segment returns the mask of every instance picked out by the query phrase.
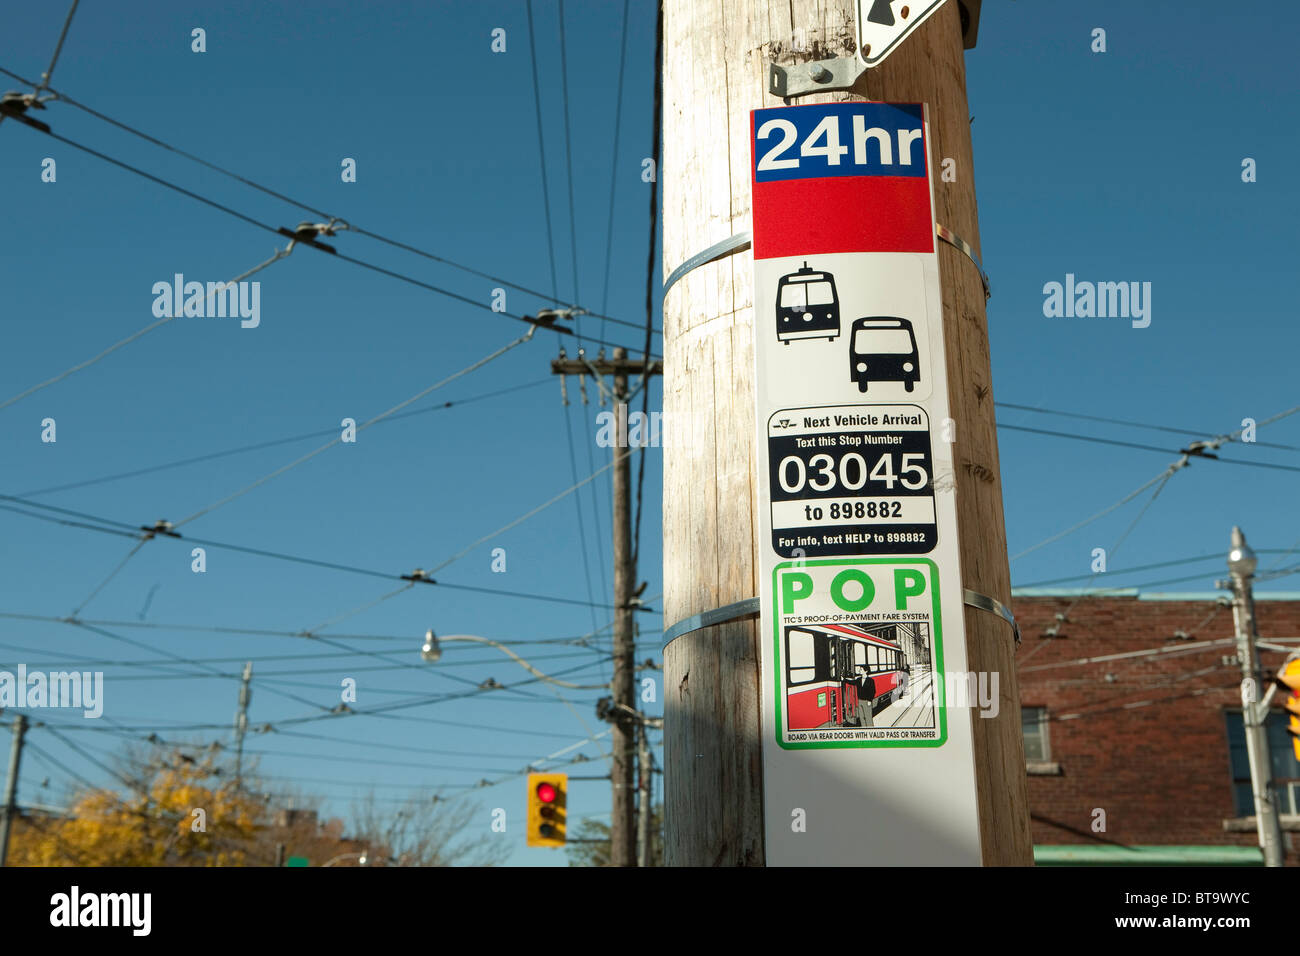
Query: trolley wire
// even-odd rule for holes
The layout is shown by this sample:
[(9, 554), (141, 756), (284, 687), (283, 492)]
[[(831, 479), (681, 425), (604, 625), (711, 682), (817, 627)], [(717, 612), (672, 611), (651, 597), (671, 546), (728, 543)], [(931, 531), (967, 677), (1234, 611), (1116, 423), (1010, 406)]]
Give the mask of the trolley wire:
[[(647, 256), (645, 305), (646, 313), (646, 334), (643, 351), (644, 363), (641, 380), (643, 418), (648, 420), (649, 400), (649, 367), (653, 318), (653, 299), (656, 283), (655, 257), (658, 226), (658, 189), (662, 119), (662, 85), (663, 9), (661, 0), (657, 4), (652, 121), (652, 161), (656, 165), (650, 191), (650, 230)], [(632, 559), (634, 568), (638, 566), (646, 457), (645, 446), (639, 452), (636, 498), (636, 507)]]
[[(49, 99), (67, 104), (125, 132), (299, 209), (336, 223), (346, 230), (480, 278), (486, 279), (551, 303), (572, 305), (540, 291), (439, 255), (413, 245), (356, 225), (344, 217), (333, 215), (319, 208), (296, 199), (158, 138), (94, 109), (64, 93), (42, 84), (41, 88), (49, 90)], [(595, 318), (632, 328), (640, 328), (639, 324), (604, 314), (585, 312)], [(0, 72), (25, 85), (35, 87), (31, 80), (0, 66)]]
[[(528, 332), (477, 361), (431, 385), (376, 416), (357, 426), (355, 430), (357, 434), (459, 378), (484, 366), (532, 338), (534, 329), (530, 328)], [(174, 524), (172, 528), (179, 528), (201, 517), (246, 494), (265, 483), (343, 442), (341, 432), (330, 441), (282, 466), (231, 494), (205, 507)]]
[[(594, 602), (591, 571), (586, 543), (585, 525), (580, 496), (575, 494), (575, 511), (577, 519), (581, 554), (588, 599)], [(572, 429), (572, 418), (570, 407), (566, 404), (561, 408), (565, 418), (564, 427), (572, 479), (576, 485), (578, 481), (576, 459)], [(594, 629), (596, 625), (594, 606), (591, 610), (591, 623)], [(604, 584), (603, 565), (601, 565), (602, 575), (602, 590)]]
[[(544, 502), (530, 511), (465, 547), (428, 571), (421, 568), (415, 574), (402, 576), (408, 583), (332, 618), (314, 628), (312, 634), (339, 621), (350, 618), (410, 590), (418, 583), (443, 584), (432, 580), (430, 576), (458, 560), (482, 544), (517, 526), (588, 483), (613, 466), (612, 462)], [(605, 608), (614, 609), (614, 605), (597, 602), (591, 597), (590, 578), (588, 577), (588, 602), (565, 601), (561, 603), (576, 603), (595, 608)], [(494, 594), (492, 590), (457, 584), (456, 589)], [(586, 545), (581, 549), (586, 567)]]
[(65, 19), (48, 68), (41, 76), (41, 83), (37, 88), (37, 92), (49, 88), (49, 81), (52, 76), (72, 21), (78, 6), (79, 0), (73, 0)]
[[(338, 434), (338, 428), (328, 428), (236, 447), (215, 452), (152, 465), (137, 469), (34, 490), (19, 492), (19, 496), (29, 498), (143, 475), (293, 443)], [(384, 424), (406, 418), (459, 406), (538, 386), (552, 380), (548, 377), (478, 395), (390, 415), (377, 424)]]
[[(1181, 455), (1180, 459), (1172, 464), (1161, 473), (1106, 509), (1012, 556), (1009, 560), (1014, 561), (1083, 527), (1116, 509), (1139, 495), (1148, 488), (1159, 483), (1158, 495), (1171, 475), (1190, 464), (1192, 459), (1224, 462), (1232, 464), (1248, 465), (1300, 472), (1300, 468), (1271, 463), (1224, 459), (1212, 453), (1223, 444), (1238, 440), (1244, 429), (1216, 436), (1208, 441), (1190, 443), (1187, 447), (1176, 452), (1154, 447), (1066, 433), (999, 424), (1000, 428), (1045, 434), (1093, 442), (1139, 448)], [(1300, 406), (1295, 406), (1256, 423), (1257, 428), (1272, 423), (1300, 412)]]
[[(559, 36), (559, 70), (562, 90), (564, 129), (565, 161), (567, 177), (571, 256), (574, 302), (581, 301), (579, 278), (574, 197), (569, 93), (568, 88), (568, 70), (569, 60), (567, 56), (564, 5), (564, 0), (558, 0)], [(576, 337), (580, 346), (582, 342), (581, 325), (581, 313), (574, 315), (574, 324)]]
[(1064, 530), (1046, 538), (1034, 545), (1011, 556), (1009, 560), (1014, 561), (1067, 536), (1093, 522), (1116, 510), (1135, 498), (1151, 487), (1172, 475), (1175, 468), (1171, 466), (1123, 497), (1118, 501), (1089, 517)]
[[(1110, 577), (1142, 571), (1195, 563), (1208, 560), (1225, 560), (1222, 552), (1190, 558), (1184, 558), (1135, 566), (1122, 569), (1109, 570), (1103, 573)], [(1096, 577), (1096, 573), (1090, 573), (1013, 585), (1015, 589), (1036, 588), (1082, 580), (1091, 580)], [(1257, 549), (1256, 554), (1268, 554), (1279, 553), (1283, 549)]]
[[(558, 279), (553, 218), (551, 213), (549, 183), (546, 152), (532, 0), (527, 0), (526, 5), (532, 83), (539, 152), (539, 167), (552, 295), (553, 300), (558, 301)], [(583, 562), (584, 576), (589, 602), (594, 600), (582, 504), (582, 494), (575, 494), (574, 503), (578, 526), (580, 551)], [(572, 413), (566, 401), (563, 410), (573, 483), (577, 486), (578, 480), (572, 433)], [(579, 323), (575, 320), (575, 334), (581, 347), (582, 340)], [(573, 269), (574, 271), (576, 296), (577, 278), (576, 247)], [(563, 39), (562, 7), (561, 9), (561, 43)], [(566, 86), (566, 134), (567, 138), (567, 90)], [(562, 55), (561, 70), (567, 69)], [(570, 180), (571, 184), (571, 164), (569, 164)], [(592, 622), (594, 628), (595, 620), (593, 613)]]
[[(455, 300), (498, 316), (523, 322), (531, 326), (544, 328), (559, 334), (570, 334), (570, 329), (505, 311), (496, 311), (491, 304), (335, 250), (330, 256), (368, 270)], [(222, 203), (207, 198), (183, 187), (51, 131), (39, 130), (58, 141), (190, 198), (279, 237), (283, 234), (278, 227), (273, 227)], [(610, 346), (616, 344), (599, 338), (588, 337), (600, 344)], [(638, 329), (638, 324), (622, 322)]]
[[(1052, 409), (999, 401), (994, 403), (996, 407), (1094, 422), (1119, 425), (1181, 435), (1199, 436), (1206, 434), (1206, 430), (1197, 430), (1160, 425)], [(1300, 451), (1300, 446), (1257, 441), (1250, 443), (1263, 447), (1294, 451)]]
[[(1000, 423), (996, 424), (999, 430), (1010, 430), (1120, 447), (1125, 447), (1167, 454), (1180, 454), (1178, 450), (1112, 439)], [(1292, 466), (1269, 462), (1253, 461), (1198, 454), (1197, 459), (1237, 465), (1295, 472), (1300, 472), (1300, 466)]]
[[(1186, 461), (1185, 456), (1183, 461), (1171, 466), (1161, 477), (1153, 493), (1107, 553), (1112, 556), (1130, 535), (1162, 492), (1175, 473)], [(1067, 606), (1065, 610), (1057, 615), (1057, 621), (1068, 622), (1070, 612), (1084, 599), (1096, 594), (1096, 590), (1089, 590), (1078, 596)], [(1031, 658), (1049, 643), (1044, 641), (1023, 657), (1021, 663)], [(1055, 632), (1049, 632), (1049, 637), (1055, 637)]]
[(622, 9), (619, 65), (615, 99), (615, 113), (613, 125), (613, 143), (611, 161), (611, 181), (608, 208), (605, 269), (604, 273), (601, 304), (602, 313), (608, 309), (610, 275), (613, 256), (613, 241), (616, 198), (619, 175), (619, 148), (627, 47), (629, 0), (624, 0)]
[(127, 554), (113, 569), (103, 581), (92, 590), (90, 594), (85, 598), (72, 610), (70, 617), (75, 617), (102, 591), (143, 547), (149, 538), (142, 534), (139, 540)]
[(544, 135), (538, 75), (532, 0), (526, 0), (526, 10), (528, 29), (530, 60), (540, 158), (539, 165), (549, 259), (552, 292), (551, 301), (558, 301), (558, 286), (554, 244), (554, 239), (544, 141)]
[[(310, 566), (382, 579), (401, 579), (402, 575), (261, 549), (187, 536), (182, 538), (178, 535), (159, 535), (165, 538), (185, 541), (197, 545)], [(450, 590), (456, 590), (585, 607), (589, 603), (581, 600), (502, 589), (495, 589), (425, 579), (421, 582)], [(35, 508), (53, 508), (42, 503), (0, 494), (0, 500), (12, 500)], [(597, 607), (614, 610), (613, 604), (597, 603)], [(96, 519), (101, 525), (110, 523), (108, 519)], [(517, 524), (530, 514), (511, 524)]]
[[(179, 314), (163, 317), (122, 339), (88, 359), (76, 364), (60, 373), (23, 391), (0, 403), (0, 409), (7, 407), (98, 362), (110, 354), (177, 318)], [(269, 259), (223, 284), (223, 286), (233, 285), (266, 268), (289, 254), (289, 250), (279, 250)]]

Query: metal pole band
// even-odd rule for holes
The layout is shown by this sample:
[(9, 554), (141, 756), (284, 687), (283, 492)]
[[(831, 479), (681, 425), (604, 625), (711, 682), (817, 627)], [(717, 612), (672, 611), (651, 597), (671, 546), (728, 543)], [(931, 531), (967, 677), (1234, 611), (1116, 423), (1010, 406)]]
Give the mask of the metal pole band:
[[(664, 631), (664, 647), (680, 636), (715, 625), (759, 614), (761, 610), (759, 598), (754, 597), (737, 602), (691, 616), (676, 623)], [(1012, 625), (1017, 648), (1021, 643), (1021, 634), (1012, 612), (998, 600), (968, 589), (963, 589), (963, 602), (967, 605), (996, 614)]]
[(754, 597), (694, 615), (680, 621), (664, 631), (664, 647), (681, 635), (715, 625), (759, 614), (760, 610), (760, 598)]
[(1020, 630), (1012, 612), (1002, 603), (996, 599), (968, 589), (963, 589), (963, 600), (966, 605), (993, 613), (1000, 617), (1012, 625), (1014, 633), (1015, 643), (1018, 649), (1022, 642)]
[(963, 252), (975, 265), (979, 273), (987, 301), (991, 295), (989, 279), (972, 247), (967, 242), (945, 227), (940, 224), (936, 223), (935, 230), (938, 237)]
[[(742, 232), (713, 245), (691, 257), (673, 271), (663, 285), (663, 293), (665, 297), (672, 286), (688, 273), (698, 267), (729, 255), (749, 249), (752, 243), (751, 232)], [(943, 225), (935, 223), (936, 236), (964, 253), (975, 265), (979, 273), (985, 294), (987, 300), (991, 295), (989, 279), (972, 247), (967, 242)]]
[(751, 233), (742, 232), (713, 245), (685, 261), (670, 274), (663, 286), (663, 295), (666, 297), (668, 291), (678, 280), (697, 267), (750, 248), (751, 244)]

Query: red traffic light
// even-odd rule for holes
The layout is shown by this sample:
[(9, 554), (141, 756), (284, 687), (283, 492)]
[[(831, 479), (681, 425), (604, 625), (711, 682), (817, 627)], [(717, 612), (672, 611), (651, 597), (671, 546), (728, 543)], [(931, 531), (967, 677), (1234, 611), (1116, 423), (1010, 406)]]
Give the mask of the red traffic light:
[(539, 800), (544, 803), (549, 804), (554, 803), (557, 797), (557, 790), (551, 783), (543, 782), (538, 785), (536, 789), (536, 793)]

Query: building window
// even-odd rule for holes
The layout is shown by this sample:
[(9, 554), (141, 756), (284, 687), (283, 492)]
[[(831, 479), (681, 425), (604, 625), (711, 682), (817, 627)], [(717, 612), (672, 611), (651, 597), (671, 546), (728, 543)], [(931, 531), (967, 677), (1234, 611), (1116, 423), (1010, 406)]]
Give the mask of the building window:
[[(1272, 778), (1279, 800), (1279, 811), (1283, 814), (1300, 814), (1300, 762), (1296, 759), (1291, 737), (1287, 732), (1288, 715), (1284, 711), (1271, 709), (1266, 724), (1272, 767)], [(1242, 715), (1239, 710), (1225, 711), (1229, 747), (1230, 765), (1235, 811), (1238, 816), (1254, 816), (1254, 807)]]
[(1026, 761), (1050, 761), (1050, 750), (1048, 740), (1048, 721), (1046, 708), (1022, 706), (1022, 732)]

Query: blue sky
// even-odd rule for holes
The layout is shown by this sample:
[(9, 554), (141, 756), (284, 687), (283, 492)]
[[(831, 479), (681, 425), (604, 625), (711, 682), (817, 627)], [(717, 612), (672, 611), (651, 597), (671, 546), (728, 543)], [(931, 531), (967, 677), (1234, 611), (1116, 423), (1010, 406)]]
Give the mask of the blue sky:
[[(1105, 508), (1163, 471), (1185, 441), (1228, 432), (1296, 405), (1292, 223), (1300, 197), (1288, 164), (1300, 145), (1286, 109), (1300, 85), (1287, 44), (1300, 14), (1169, 2), (984, 6), (979, 45), (967, 58), (996, 400), (1198, 431), (1182, 436), (1003, 408), (999, 422), (1168, 448), (1152, 452), (1002, 429), (999, 439), (1010, 553), (1015, 554)], [(315, 5), (272, 10), (260, 4), (133, 3), (130, 17), (85, 0), (72, 25), (52, 84), (83, 104), (356, 225), (543, 293), (552, 285), (525, 6), (518, 2)], [(366, 420), (511, 342), (526, 326), (302, 247), (261, 273), (261, 326), (242, 330), (234, 319), (179, 318), (81, 372), (0, 411), (0, 492), (134, 525), (193, 514), (328, 441), (321, 436), (169, 470), (58, 491), (49, 488)], [(466, 402), (379, 424), (184, 527), (185, 535), (394, 574), (435, 565), (607, 464), (610, 450), (596, 446), (596, 401), (584, 408), (571, 380), (567, 413), (550, 367), (558, 337), (540, 331), (532, 341), (410, 406)], [(229, 279), (261, 263), (286, 241), (9, 121), (0, 124), (0, 179), (7, 188), (0, 242), (1, 402), (151, 323), (155, 281)], [(622, 109), (616, 109), (622, 3), (566, 3), (570, 146), (566, 157), (558, 5), (534, 3), (558, 298), (643, 324), (650, 199), (640, 161), (650, 153), (654, 7), (631, 2)], [(450, 646), (441, 665), (421, 665), (416, 651), (425, 628), (520, 643), (585, 635), (609, 622), (607, 609), (419, 585), (322, 631), (387, 638), (349, 645), (396, 656), (406, 668), (285, 637), (107, 626), (105, 630), (237, 675), (240, 659), (304, 654), (302, 661), (257, 661), (251, 719), (254, 726), (320, 713), (275, 691), (333, 707), (342, 677), (358, 679), (357, 709), (463, 690), (491, 676), (507, 685), (529, 676), (499, 653)], [(564, 692), (581, 719), (543, 685), (528, 684), (529, 697), (496, 691), (397, 712), (419, 720), (350, 716), (300, 725), (337, 741), (253, 735), (248, 750), (291, 751), (260, 758), (272, 786), (326, 797), (325, 812), (347, 816), (355, 796), (493, 780), (605, 728), (594, 719), (595, 692)], [(79, 616), (117, 622), (302, 631), (363, 606), (401, 583), (210, 548), (206, 574), (191, 573), (189, 544), (148, 541)], [(1241, 524), (1268, 567), (1299, 541), (1294, 471), (1200, 461), (1174, 476), (1109, 562), (1110, 587), (1192, 577), (1154, 589), (1209, 592), (1222, 559), (1124, 575), (1133, 566), (1225, 553), (1231, 525)], [(609, 604), (609, 473), (437, 573), (439, 582)], [(128, 553), (130, 540), (0, 512), (0, 612), (60, 618), (76, 608)], [(63, 103), (39, 115), (60, 134), (277, 227), (317, 217), (135, 138)], [(230, 723), (238, 694), (235, 678), (148, 679), (140, 666), (105, 666), (110, 720), (189, 740), (167, 727)], [(157, 659), (159, 654), (56, 622), (0, 619), (0, 667)], [(1070, 273), (1080, 280), (1151, 282), (1152, 323), (1043, 317), (1043, 286)], [(1093, 548), (1113, 546), (1151, 493), (1011, 565), (1017, 586), (1089, 574)], [(499, 284), (345, 232), (330, 241), (342, 252), (487, 304)], [(66, 9), (47, 4), (8, 11), (0, 66), (33, 79), (46, 67)], [(29, 739), (52, 757), (26, 760), (20, 800), (59, 803), (71, 771), (100, 783), (107, 775), (39, 728)], [(640, 574), (651, 597), (661, 591), (661, 460), (658, 449), (647, 452)], [(577, 683), (599, 683), (609, 672), (598, 652), (550, 643), (512, 647)], [(523, 784), (517, 779), (476, 794), (484, 836), (495, 806), (521, 823)], [(1300, 467), (1295, 450), (1232, 443), (1222, 457)], [(571, 814), (608, 815), (606, 784), (574, 782)], [(637, 350), (642, 332), (588, 318), (582, 331)], [(105, 761), (125, 737), (82, 730), (63, 734)], [(1300, 414), (1259, 430), (1259, 440), (1300, 447)], [(646, 613), (637, 657), (658, 659), (660, 616)], [(562, 864), (560, 854), (523, 849), (514, 826), (512, 863)], [(547, 302), (510, 288), (507, 310), (530, 314)], [(192, 28), (207, 30), (207, 53), (190, 52)], [(357, 182), (340, 181), (342, 158), (357, 160)], [(1106, 29), (1107, 53), (1090, 52), (1093, 28)], [(57, 183), (40, 181), (43, 158), (57, 160)], [(40, 441), (43, 418), (57, 420), (57, 443)], [(1241, 182), (1243, 158), (1257, 160), (1258, 182)], [(491, 30), (506, 29), (506, 53), (491, 53)], [(506, 549), (506, 573), (490, 569), (496, 546)], [(1296, 589), (1283, 577), (1259, 590)], [(606, 234), (613, 182), (614, 234)]]

